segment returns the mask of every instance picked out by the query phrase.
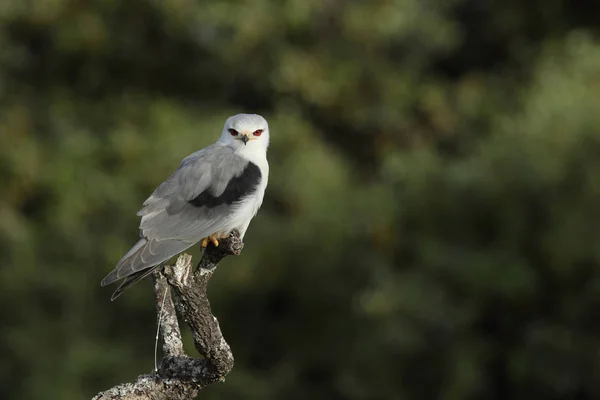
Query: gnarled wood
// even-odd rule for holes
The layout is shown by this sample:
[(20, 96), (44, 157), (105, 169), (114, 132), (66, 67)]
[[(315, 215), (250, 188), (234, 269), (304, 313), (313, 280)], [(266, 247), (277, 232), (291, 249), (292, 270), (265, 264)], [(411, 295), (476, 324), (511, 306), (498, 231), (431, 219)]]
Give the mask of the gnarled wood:
[[(212, 314), (206, 291), (208, 283), (216, 269), (218, 263), (228, 254), (238, 255), (244, 246), (237, 232), (233, 232), (228, 238), (221, 241), (219, 247), (215, 247), (211, 244), (207, 247), (198, 266), (194, 272), (191, 255), (181, 254), (174, 266), (165, 266), (164, 271), (157, 271), (153, 274), (155, 294), (158, 314), (164, 303), (160, 325), (163, 341), (163, 358), (155, 372), (139, 376), (135, 382), (121, 384), (96, 395), (92, 400), (114, 400), (118, 399), (133, 400), (186, 400), (196, 397), (200, 389), (207, 385), (223, 379), (232, 370), (234, 363), (233, 354), (222, 334), (217, 320)], [(176, 311), (181, 315), (192, 331), (196, 349), (205, 358), (199, 359), (186, 356), (183, 347)]]

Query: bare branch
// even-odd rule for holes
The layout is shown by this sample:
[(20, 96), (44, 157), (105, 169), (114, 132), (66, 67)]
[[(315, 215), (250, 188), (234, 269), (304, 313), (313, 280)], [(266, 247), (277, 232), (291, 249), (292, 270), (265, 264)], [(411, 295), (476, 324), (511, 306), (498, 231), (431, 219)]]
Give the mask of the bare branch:
[[(156, 300), (157, 316), (157, 320), (160, 325), (160, 329), (163, 339), (163, 352), (166, 357), (179, 356), (184, 355), (183, 344), (176, 313), (171, 294), (171, 290), (167, 281), (161, 271), (158, 270), (153, 273), (154, 291)], [(191, 255), (183, 254), (177, 259), (177, 263), (189, 263), (191, 266)]]
[[(222, 380), (233, 369), (234, 359), (229, 346), (222, 335), (218, 321), (212, 314), (206, 291), (208, 283), (220, 261), (228, 254), (239, 255), (244, 246), (237, 232), (233, 232), (228, 238), (221, 241), (218, 247), (209, 244), (195, 272), (193, 268), (191, 256), (184, 254), (180, 255), (175, 265), (165, 267), (164, 272), (156, 271), (153, 276), (157, 309), (158, 313), (165, 298), (160, 325), (163, 338), (163, 358), (157, 370), (153, 373), (139, 376), (135, 382), (118, 385), (95, 396), (92, 400), (114, 400), (118, 399), (133, 400), (182, 400), (196, 397), (200, 389), (212, 383)], [(197, 359), (185, 355), (175, 309), (181, 315), (192, 331), (196, 349), (205, 358)]]

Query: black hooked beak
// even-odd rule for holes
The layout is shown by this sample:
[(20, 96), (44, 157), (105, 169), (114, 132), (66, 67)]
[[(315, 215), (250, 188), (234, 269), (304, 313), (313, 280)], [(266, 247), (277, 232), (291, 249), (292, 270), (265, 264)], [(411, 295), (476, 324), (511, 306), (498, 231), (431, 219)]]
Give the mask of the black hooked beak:
[(243, 142), (245, 146), (248, 143), (249, 139), (248, 135), (243, 135), (242, 134), (241, 139)]

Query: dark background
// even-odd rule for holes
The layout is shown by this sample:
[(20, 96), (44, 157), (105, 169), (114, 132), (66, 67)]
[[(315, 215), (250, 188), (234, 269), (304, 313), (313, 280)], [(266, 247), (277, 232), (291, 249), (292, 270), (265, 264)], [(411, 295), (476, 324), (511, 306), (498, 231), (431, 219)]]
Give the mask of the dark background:
[(237, 364), (225, 382), (201, 391), (202, 399), (598, 399), (600, 395), (600, 66), (600, 1), (390, 0), (259, 0), (253, 1), (193, 0), (3, 0), (0, 5), (0, 395), (4, 399), (82, 399), (153, 369), (155, 314), (150, 282), (145, 281), (111, 304), (111, 289), (98, 284), (136, 240), (138, 220), (135, 214), (148, 194), (177, 167), (183, 157), (217, 140), (227, 115), (256, 111), (271, 122), (270, 181), (262, 209), (249, 228), (243, 255), (224, 260), (209, 288), (213, 309), (234, 352)]

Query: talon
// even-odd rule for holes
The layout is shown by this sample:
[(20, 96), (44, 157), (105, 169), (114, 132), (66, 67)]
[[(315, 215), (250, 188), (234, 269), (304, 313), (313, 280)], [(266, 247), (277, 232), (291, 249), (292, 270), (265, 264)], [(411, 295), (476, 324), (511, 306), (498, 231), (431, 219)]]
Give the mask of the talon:
[(201, 240), (201, 244), (202, 248), (206, 248), (207, 247), (209, 243), (211, 243), (216, 247), (220, 246), (219, 245), (219, 242), (216, 235), (211, 235)]

